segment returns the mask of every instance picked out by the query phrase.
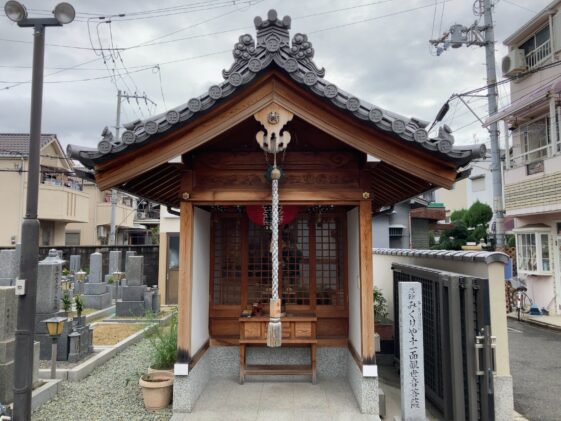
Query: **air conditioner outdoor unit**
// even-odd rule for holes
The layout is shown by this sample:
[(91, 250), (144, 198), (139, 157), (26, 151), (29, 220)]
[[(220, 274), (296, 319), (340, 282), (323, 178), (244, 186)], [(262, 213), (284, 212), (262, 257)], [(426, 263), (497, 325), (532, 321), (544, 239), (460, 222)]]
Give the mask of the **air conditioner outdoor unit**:
[(106, 238), (108, 234), (106, 226), (102, 225), (98, 225), (100, 226), (97, 226), (97, 234), (98, 238)]
[(507, 56), (503, 57), (502, 62), (502, 70), (503, 76), (510, 76), (518, 74), (523, 72), (527, 70), (527, 66), (526, 61), (525, 54), (524, 50), (520, 49), (512, 49)]

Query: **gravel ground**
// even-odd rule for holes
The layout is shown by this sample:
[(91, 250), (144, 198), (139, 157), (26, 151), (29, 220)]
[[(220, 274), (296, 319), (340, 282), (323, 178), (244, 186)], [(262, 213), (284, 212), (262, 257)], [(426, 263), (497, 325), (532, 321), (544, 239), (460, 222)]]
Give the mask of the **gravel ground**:
[(157, 412), (150, 412), (145, 410), (142, 398), (142, 393), (138, 383), (139, 376), (146, 371), (150, 361), (151, 346), (146, 339), (128, 348), (106, 363), (93, 371), (91, 375), (79, 382), (63, 382), (61, 391), (54, 399), (40, 407), (32, 416), (32, 421), (95, 421), (99, 420), (124, 421), (160, 421), (169, 420), (172, 414), (171, 407)]

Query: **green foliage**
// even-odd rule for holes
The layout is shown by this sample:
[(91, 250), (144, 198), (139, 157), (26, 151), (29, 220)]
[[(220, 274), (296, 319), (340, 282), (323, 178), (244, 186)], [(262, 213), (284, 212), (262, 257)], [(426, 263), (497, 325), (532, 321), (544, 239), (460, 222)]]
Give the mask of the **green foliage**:
[(156, 225), (152, 227), (151, 226), (150, 231), (152, 244), (157, 245), (159, 244), (159, 225)]
[(71, 311), (72, 303), (72, 302), (68, 293), (66, 292), (65, 292), (61, 301), (62, 301), (63, 311), (67, 313)]
[(469, 210), (463, 209), (459, 209), (461, 210), (456, 210), (451, 213), (450, 217), (450, 221), (454, 223), (454, 222), (461, 221), (466, 222), (466, 218), (468, 211)]
[(506, 241), (507, 247), (512, 248), (516, 246), (515, 237), (515, 235), (511, 234), (507, 234), (506, 237)]
[(452, 212), (450, 217), (451, 221), (454, 225), (452, 229), (444, 231), (440, 238), (440, 242), (433, 247), (434, 249), (459, 250), (468, 242), (472, 242), (479, 243), (482, 238), (487, 243), (487, 235), (488, 227), (493, 215), (491, 207), (478, 201), (468, 209), (462, 209)]
[(177, 346), (177, 311), (174, 311), (171, 317), (169, 325), (165, 326), (158, 324), (153, 332), (149, 335), (147, 337), (153, 349), (152, 356), (152, 362), (151, 367), (155, 369), (168, 369), (173, 367), (176, 360)]
[(376, 322), (383, 322), (388, 320), (389, 315), (387, 305), (387, 300), (384, 296), (380, 288), (374, 287), (373, 297), (374, 299), (374, 314)]
[(468, 209), (466, 216), (466, 223), (471, 227), (477, 227), (481, 225), (487, 226), (491, 220), (493, 215), (493, 211), (489, 205), (477, 201)]
[(64, 276), (68, 276), (70, 274), (70, 270), (67, 268), (63, 268), (62, 271), (62, 275)]
[(79, 294), (74, 297), (75, 307), (76, 305), (76, 311), (79, 318), (84, 308), (84, 305), (83, 300), (80, 294)]
[(114, 280), (112, 276), (108, 278), (108, 284), (113, 284), (114, 282)]

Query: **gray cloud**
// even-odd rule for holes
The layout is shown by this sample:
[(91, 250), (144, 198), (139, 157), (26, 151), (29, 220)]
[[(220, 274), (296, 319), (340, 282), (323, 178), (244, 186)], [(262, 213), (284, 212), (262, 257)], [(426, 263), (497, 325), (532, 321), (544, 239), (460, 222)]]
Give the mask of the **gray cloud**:
[[(440, 24), (440, 5), (433, 32), (434, 7), (379, 19), (374, 17), (431, 4), (429, 0), (396, 0), (319, 16), (301, 17), (334, 9), (370, 3), (375, 1), (265, 0), (251, 7), (229, 7), (188, 14), (176, 14), (147, 20), (115, 21), (111, 24), (114, 44), (119, 47), (131, 46), (224, 14), (229, 14), (161, 39), (162, 41), (238, 28), (248, 29), (124, 51), (121, 56), (131, 74), (127, 77), (118, 57), (106, 57), (108, 66), (118, 68), (117, 88), (145, 93), (159, 104), (155, 112), (164, 110), (158, 74), (151, 70), (134, 73), (140, 66), (199, 56), (231, 49), (242, 32), (254, 33), (253, 16), (265, 16), (268, 8), (276, 8), (281, 16), (287, 14), (293, 17), (292, 33), (308, 33), (316, 51), (316, 63), (326, 68), (326, 78), (363, 99), (398, 113), (430, 120), (451, 94), (485, 85), (484, 50), (477, 47), (449, 50), (439, 57), (429, 54), (428, 38), (438, 35)], [(57, 133), (63, 144), (73, 143), (94, 146), (103, 127), (115, 125), (116, 88), (110, 79), (70, 83), (45, 84), (44, 98), (43, 131)], [(162, 87), (168, 109), (202, 93), (210, 84), (221, 81), (221, 71), (232, 63), (231, 53), (227, 52), (161, 66)], [(46, 82), (103, 77), (108, 75), (102, 60), (91, 51), (50, 46), (46, 48), (45, 74), (56, 72), (55, 68), (71, 66), (91, 60), (99, 60), (82, 66), (85, 70), (71, 70), (47, 77)], [(0, 131), (28, 132), (30, 85), (25, 84), (8, 90), (0, 90)], [(163, 4), (147, 0), (93, 1), (73, 1), (81, 18), (84, 12), (110, 14), (176, 6), (193, 2), (170, 1)], [(496, 36), (499, 42), (531, 17), (530, 12), (500, 1), (496, 7)], [(83, 46), (90, 46), (86, 22), (75, 22), (62, 28), (48, 28), (47, 43)], [(2, 66), (31, 66), (32, 45), (0, 41)], [(442, 23), (442, 31), (457, 22), (467, 24), (474, 20), (469, 1), (449, 1), (445, 6)], [(27, 41), (32, 40), (31, 29), (20, 29), (2, 16), (0, 38)], [(0, 81), (24, 81), (30, 79), (31, 69), (0, 67)], [(484, 141), (487, 133), (477, 123), (456, 132), (458, 142), (472, 142), (475, 136)], [(476, 119), (463, 107), (458, 105), (455, 115), (451, 112), (446, 120), (453, 128), (459, 128)], [(146, 105), (123, 104), (123, 121), (149, 115)], [(98, 28), (104, 48), (109, 46), (109, 26), (101, 23)], [(45, 0), (26, 1), (27, 8), (46, 9)], [(485, 117), (486, 111), (485, 101), (475, 100), (472, 105)], [(550, 0), (533, 0), (531, 7), (540, 11)], [(365, 19), (373, 20), (330, 30), (323, 29)], [(497, 42), (497, 62), (505, 52), (505, 48)], [(93, 42), (97, 43), (96, 24), (90, 24)]]

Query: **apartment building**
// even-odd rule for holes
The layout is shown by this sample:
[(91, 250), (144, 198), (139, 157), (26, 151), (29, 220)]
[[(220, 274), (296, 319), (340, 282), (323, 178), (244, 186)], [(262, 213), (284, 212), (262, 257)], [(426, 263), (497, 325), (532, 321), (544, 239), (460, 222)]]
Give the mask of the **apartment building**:
[(513, 232), (516, 236), (518, 278), (526, 285), (530, 296), (540, 308), (544, 307), (555, 313), (561, 314), (561, 99), (561, 4), (561, 0), (552, 2), (504, 41), (510, 52), (502, 60), (503, 75), (512, 78), (510, 83), (511, 101), (510, 105), (488, 119), (487, 124), (497, 121), (506, 146), (504, 177), (504, 190), (506, 215), (514, 218)]

